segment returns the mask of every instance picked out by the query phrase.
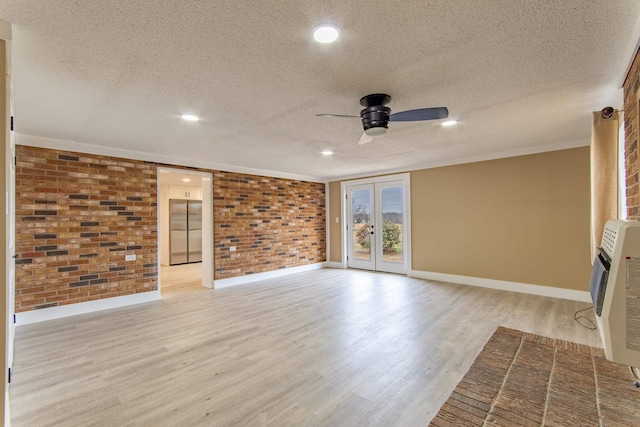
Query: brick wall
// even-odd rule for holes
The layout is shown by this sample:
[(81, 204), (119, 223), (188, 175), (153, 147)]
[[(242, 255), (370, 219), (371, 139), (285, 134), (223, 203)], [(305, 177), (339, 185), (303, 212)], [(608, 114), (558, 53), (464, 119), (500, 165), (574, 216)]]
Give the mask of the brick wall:
[(640, 219), (640, 200), (638, 175), (640, 163), (638, 151), (639, 119), (638, 92), (640, 85), (640, 52), (637, 53), (623, 86), (624, 92), (624, 111), (625, 150), (626, 187), (627, 203), (627, 214), (630, 219)]
[[(150, 163), (22, 146), (17, 146), (16, 195), (16, 313), (36, 309), (156, 290), (157, 284), (156, 166)], [(136, 254), (138, 260), (125, 262), (125, 254)]]
[[(325, 261), (326, 253), (325, 210), (325, 184), (225, 172), (214, 172), (214, 278), (219, 279), (280, 269)], [(236, 251), (229, 250), (235, 245)]]
[[(17, 146), (16, 197), (16, 312), (149, 291), (157, 289), (157, 164), (139, 161), (37, 148)], [(325, 205), (325, 184), (201, 169), (196, 169), (214, 173), (214, 279), (220, 279), (322, 262), (326, 260)], [(124, 261), (124, 255), (136, 253), (137, 261)], [(231, 246), (237, 247), (235, 252), (230, 251)]]

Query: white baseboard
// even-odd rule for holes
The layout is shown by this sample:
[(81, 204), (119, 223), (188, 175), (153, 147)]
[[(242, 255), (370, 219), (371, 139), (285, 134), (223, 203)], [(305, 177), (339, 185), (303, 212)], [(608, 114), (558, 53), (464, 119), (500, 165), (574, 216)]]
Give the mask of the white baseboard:
[(5, 405), (4, 410), (5, 408), (4, 414), (5, 412), (4, 426), (6, 427), (10, 427), (11, 425), (10, 407), (9, 394), (8, 389), (5, 389)]
[(98, 311), (153, 301), (161, 299), (160, 290), (140, 293), (91, 301), (40, 309), (24, 312), (16, 313), (16, 325), (23, 325), (35, 323)]
[(588, 291), (582, 291), (538, 285), (481, 278), (440, 273), (414, 270), (411, 270), (407, 276), (428, 280), (433, 280), (488, 288), (551, 297), (590, 303), (592, 302), (591, 296)]
[(324, 263), (326, 268), (345, 269), (346, 267), (342, 262), (338, 262), (328, 261)]
[(244, 284), (261, 280), (285, 276), (291, 274), (307, 271), (321, 269), (325, 267), (326, 262), (321, 262), (312, 264), (294, 267), (247, 275), (234, 277), (225, 279), (214, 280), (214, 288), (217, 289)]

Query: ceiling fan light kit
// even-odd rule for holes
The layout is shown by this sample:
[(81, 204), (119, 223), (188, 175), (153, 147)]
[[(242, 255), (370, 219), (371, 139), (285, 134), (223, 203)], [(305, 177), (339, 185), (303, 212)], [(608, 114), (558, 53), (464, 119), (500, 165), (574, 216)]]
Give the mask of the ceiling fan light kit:
[[(363, 135), (358, 142), (359, 145), (365, 144), (371, 141), (372, 137), (384, 135), (387, 131), (389, 121), (421, 121), (428, 120), (443, 119), (448, 117), (448, 110), (446, 107), (424, 108), (404, 111), (392, 114), (390, 108), (386, 106), (391, 100), (391, 97), (386, 94), (377, 93), (364, 96), (360, 100), (360, 104), (365, 108), (361, 110), (360, 115), (364, 131)], [(333, 114), (319, 114), (316, 116), (339, 117), (358, 117), (354, 116)]]
[(387, 126), (381, 126), (379, 127), (370, 127), (365, 129), (365, 134), (371, 137), (380, 136), (386, 134), (387, 130)]

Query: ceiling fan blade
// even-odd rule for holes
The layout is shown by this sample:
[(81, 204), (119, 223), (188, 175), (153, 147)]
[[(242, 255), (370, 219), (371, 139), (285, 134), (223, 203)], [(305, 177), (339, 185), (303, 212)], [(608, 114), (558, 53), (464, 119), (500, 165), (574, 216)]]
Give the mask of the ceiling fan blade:
[(348, 118), (360, 118), (360, 116), (349, 115), (331, 114), (316, 114), (316, 116), (323, 117), (329, 117)]
[(448, 117), (448, 109), (445, 107), (437, 107), (433, 108), (426, 108), (410, 110), (394, 113), (389, 115), (389, 121), (418, 121), (439, 119), (443, 119)]
[(359, 140), (358, 145), (361, 145), (366, 144), (372, 141), (373, 139), (374, 138), (366, 134), (366, 132), (363, 132), (363, 133)]

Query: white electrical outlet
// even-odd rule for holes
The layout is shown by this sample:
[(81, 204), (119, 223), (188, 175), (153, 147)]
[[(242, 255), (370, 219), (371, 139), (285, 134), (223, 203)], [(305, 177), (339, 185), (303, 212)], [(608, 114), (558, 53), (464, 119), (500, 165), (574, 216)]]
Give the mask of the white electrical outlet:
[(236, 246), (231, 246), (230, 248), (229, 246), (229, 251), (233, 252), (236, 251)]
[(125, 261), (134, 261), (136, 260), (136, 256), (135, 254), (131, 254), (129, 255), (125, 255)]

